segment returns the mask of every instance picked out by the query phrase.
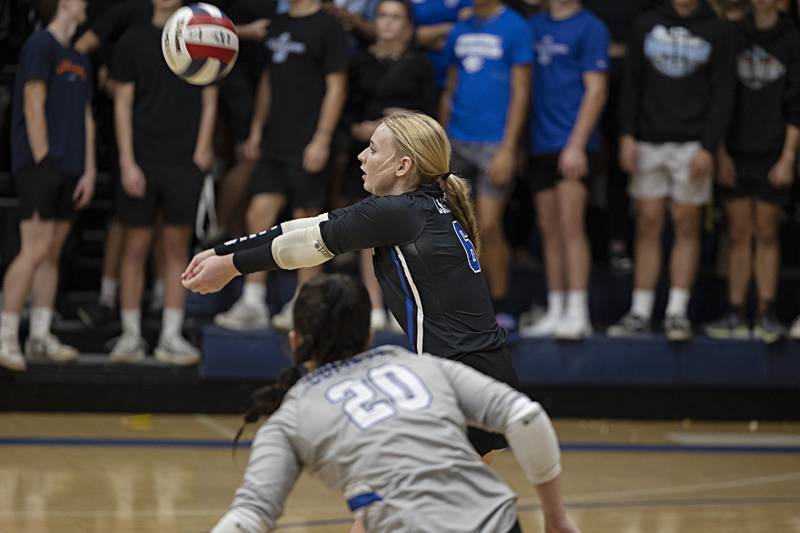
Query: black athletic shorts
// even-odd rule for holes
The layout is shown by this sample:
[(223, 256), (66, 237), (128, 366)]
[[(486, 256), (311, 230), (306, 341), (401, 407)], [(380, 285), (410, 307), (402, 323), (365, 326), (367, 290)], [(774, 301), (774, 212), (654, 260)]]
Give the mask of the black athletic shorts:
[(778, 188), (772, 185), (768, 178), (770, 171), (780, 158), (780, 154), (761, 156), (733, 156), (737, 177), (735, 187), (718, 186), (719, 197), (723, 200), (746, 198), (752, 198), (773, 204), (784, 205), (788, 204), (791, 199), (792, 187)]
[[(554, 152), (544, 154), (530, 155), (527, 162), (526, 177), (529, 183), (531, 192), (536, 193), (555, 187), (563, 178), (558, 168), (558, 163), (561, 152)], [(599, 167), (599, 155), (592, 153), (588, 153), (588, 172), (583, 178), (582, 182), (587, 183), (591, 177), (593, 172), (597, 171)]]
[[(512, 362), (511, 356), (506, 347), (489, 352), (477, 352), (466, 354), (456, 360), (486, 375), (509, 385), (519, 391), (520, 386), (518, 378)], [(493, 450), (506, 448), (508, 444), (503, 435), (489, 432), (477, 428), (469, 427), (467, 434), (469, 440), (478, 453), (482, 456)]]
[(23, 166), (14, 174), (19, 200), (18, 214), (21, 220), (31, 219), (37, 211), (42, 220), (56, 220), (61, 221), (70, 220), (75, 212), (72, 197), (79, 178), (66, 175), (51, 158), (46, 157), (38, 164), (31, 164)]
[(291, 208), (323, 211), (326, 205), (327, 193), (327, 174), (325, 170), (316, 174), (310, 174), (304, 170), (302, 163), (303, 157), (301, 153), (296, 155), (265, 157), (260, 160), (254, 172), (250, 187), (250, 197), (260, 194), (275, 193), (289, 196)]
[(136, 227), (150, 227), (154, 225), (157, 213), (162, 212), (165, 225), (194, 226), (197, 208), (204, 180), (204, 173), (192, 162), (176, 164), (159, 164), (138, 162), (146, 179), (145, 198), (133, 198), (127, 194), (120, 183), (116, 192), (116, 218), (125, 224)]

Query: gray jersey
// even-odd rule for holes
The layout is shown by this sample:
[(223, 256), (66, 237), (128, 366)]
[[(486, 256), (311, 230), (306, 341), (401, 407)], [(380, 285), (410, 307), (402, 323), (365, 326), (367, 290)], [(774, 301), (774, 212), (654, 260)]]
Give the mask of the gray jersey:
[(342, 493), (352, 511), (363, 520), (368, 532), (507, 532), (516, 521), (515, 494), (480, 459), (464, 435), (467, 422), (497, 432), (504, 432), (514, 403), (531, 401), (520, 393), (460, 363), (436, 357), (415, 355), (399, 347), (381, 347), (309, 373), (289, 391), (281, 406), (257, 432), (242, 486), (237, 491), (232, 508), (258, 515), (261, 528), (273, 528), (292, 485), (303, 467), (320, 477), (327, 486)]

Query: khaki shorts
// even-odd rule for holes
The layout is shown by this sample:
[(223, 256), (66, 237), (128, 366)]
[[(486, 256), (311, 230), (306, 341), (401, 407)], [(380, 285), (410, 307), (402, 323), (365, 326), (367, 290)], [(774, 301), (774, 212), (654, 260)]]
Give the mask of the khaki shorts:
[(701, 147), (699, 142), (653, 144), (644, 142), (638, 142), (638, 170), (631, 178), (628, 189), (630, 196), (636, 199), (654, 199), (669, 198), (677, 203), (699, 206), (710, 202), (713, 182), (713, 177), (710, 175), (699, 178), (690, 177), (690, 163)]

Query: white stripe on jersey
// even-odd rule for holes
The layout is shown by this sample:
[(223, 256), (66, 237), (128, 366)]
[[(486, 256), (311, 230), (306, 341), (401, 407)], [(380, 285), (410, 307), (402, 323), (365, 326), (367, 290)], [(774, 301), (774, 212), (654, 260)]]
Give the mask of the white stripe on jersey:
[(423, 354), (423, 331), (424, 315), (421, 300), (416, 286), (414, 282), (404, 256), (398, 246), (394, 246), (396, 252), (404, 270), (408, 283), (414, 297), (417, 309), (417, 331), (416, 348), (417, 354)]

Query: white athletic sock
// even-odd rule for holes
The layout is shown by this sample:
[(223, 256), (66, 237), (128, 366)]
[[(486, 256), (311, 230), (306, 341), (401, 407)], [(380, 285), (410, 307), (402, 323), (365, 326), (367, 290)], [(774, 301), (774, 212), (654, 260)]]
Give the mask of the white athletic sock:
[(5, 338), (9, 337), (18, 338), (20, 317), (18, 313), (1, 312), (0, 317), (0, 336)]
[(244, 302), (250, 306), (262, 308), (266, 306), (266, 294), (267, 290), (266, 285), (262, 283), (246, 281), (244, 285), (242, 296)]
[(654, 304), (655, 295), (654, 291), (648, 290), (643, 290), (635, 289), (633, 292), (631, 309), (630, 312), (634, 315), (642, 318), (648, 321), (652, 316), (652, 312)]
[(141, 337), (141, 311), (139, 307), (134, 309), (121, 309), (121, 321), (123, 334), (127, 334), (138, 337)]
[(583, 320), (588, 320), (588, 295), (587, 291), (582, 291), (569, 291), (567, 297), (567, 308), (565, 314), (571, 318)]
[(666, 312), (666, 316), (673, 316), (686, 317), (688, 304), (690, 297), (690, 290), (673, 287), (670, 290)]
[(98, 301), (101, 304), (113, 308), (116, 306), (118, 282), (117, 279), (103, 276), (101, 282), (101, 289)]
[(564, 313), (566, 300), (566, 293), (562, 291), (550, 291), (548, 294), (548, 298), (547, 315), (551, 317), (560, 317)]
[(162, 329), (161, 333), (162, 337), (171, 336), (181, 336), (184, 317), (184, 310), (179, 308), (164, 308), (162, 320)]
[(52, 308), (42, 307), (34, 307), (31, 309), (30, 322), (30, 336), (37, 338), (44, 338), (49, 333), (53, 312)]

